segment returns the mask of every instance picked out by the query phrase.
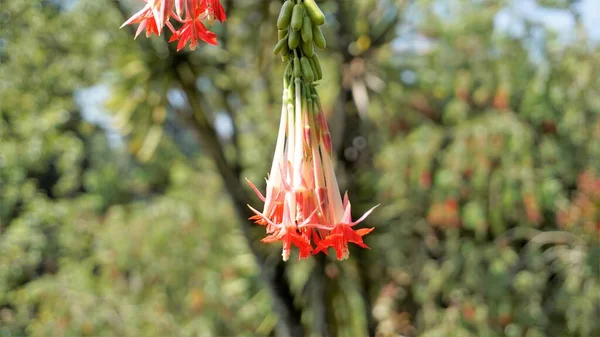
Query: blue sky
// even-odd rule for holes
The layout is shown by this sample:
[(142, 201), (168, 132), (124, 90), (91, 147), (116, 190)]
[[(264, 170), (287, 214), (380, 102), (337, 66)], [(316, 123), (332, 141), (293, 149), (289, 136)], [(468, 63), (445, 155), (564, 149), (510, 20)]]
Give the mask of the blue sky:
[[(563, 41), (567, 41), (573, 37), (575, 25), (573, 16), (567, 10), (553, 9), (540, 6), (533, 0), (513, 0), (512, 5), (500, 12), (496, 18), (496, 27), (501, 30), (508, 31), (518, 35), (522, 29), (522, 19), (526, 19), (538, 22), (557, 32)], [(581, 0), (576, 7), (581, 14), (583, 23), (587, 33), (594, 42), (600, 42), (600, 0)]]
[(595, 41), (600, 41), (600, 0), (584, 0), (580, 5), (580, 10), (583, 14), (583, 20), (585, 24), (589, 34), (593, 37)]
[[(567, 43), (575, 37), (575, 23), (573, 15), (567, 10), (550, 8), (538, 5), (538, 0), (512, 0), (509, 5), (500, 10), (495, 19), (495, 25), (498, 32), (520, 37), (524, 35), (524, 20), (536, 22), (557, 33), (561, 42)], [(427, 39), (414, 34), (412, 26), (420, 23), (421, 17), (415, 8), (409, 8), (407, 15), (408, 20), (407, 24), (398, 27), (399, 36), (393, 43), (396, 51), (425, 51), (431, 47), (431, 42)], [(580, 0), (575, 8), (581, 15), (585, 30), (592, 43), (600, 43), (600, 0)], [(459, 0), (439, 0), (433, 4), (437, 16), (452, 18), (452, 11)]]

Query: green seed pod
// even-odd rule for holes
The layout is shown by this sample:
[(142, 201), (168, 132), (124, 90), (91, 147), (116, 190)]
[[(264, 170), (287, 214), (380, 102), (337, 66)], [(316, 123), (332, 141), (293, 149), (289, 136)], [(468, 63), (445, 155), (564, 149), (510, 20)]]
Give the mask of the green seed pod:
[(321, 80), (322, 78), (322, 74), (316, 66), (313, 60), (313, 58), (309, 58), (309, 62), (311, 66), (311, 68), (313, 72), (315, 81)]
[(305, 56), (310, 57), (314, 54), (314, 49), (312, 41), (307, 43), (303, 41), (301, 44), (301, 47), (303, 52)]
[(290, 50), (294, 50), (295, 49), (299, 46), (300, 40), (300, 33), (299, 31), (291, 30), (290, 33), (288, 40), (288, 46)]
[(300, 60), (302, 73), (304, 77), (304, 78), (308, 83), (312, 83), (314, 80), (314, 75), (311, 68), (310, 63), (306, 57), (304, 57)]
[[(278, 36), (279, 40), (284, 39), (288, 40), (287, 39), (288, 34), (288, 30), (287, 29), (283, 30), (279, 30), (278, 32)], [(289, 55), (290, 51), (287, 43), (285, 43), (281, 50), (281, 54), (282, 56), (286, 56)]]
[(293, 30), (298, 31), (301, 29), (304, 16), (304, 7), (300, 4), (296, 4), (293, 8), (292, 16), (290, 25)]
[(312, 42), (313, 38), (312, 29), (312, 23), (309, 17), (305, 16), (303, 20), (301, 31), (301, 36), (303, 41), (308, 43)]
[(286, 43), (281, 50), (281, 55), (284, 56), (288, 56), (290, 53), (289, 47), (288, 47)]
[(287, 44), (287, 38), (282, 38), (284, 39), (279, 40), (277, 44), (275, 46), (273, 50), (273, 54), (276, 55), (281, 51), (285, 44)]
[(282, 56), (282, 61), (287, 62), (285, 61), (289, 61), (289, 54), (287, 55), (282, 55), (281, 58)]
[(319, 27), (315, 25), (312, 26), (313, 40), (315, 44), (318, 48), (323, 49), (326, 47), (326, 41), (320, 27)]
[(280, 29), (282, 30), (278, 30), (278, 40), (280, 40), (284, 38), (287, 34), (287, 29)]
[(314, 0), (304, 0), (304, 6), (307, 13), (310, 18), (315, 25), (320, 26), (324, 24), (325, 22), (325, 17), (324, 15)]
[(296, 57), (294, 57), (293, 62), (293, 71), (294, 77), (298, 78), (301, 77), (302, 73), (301, 65), (300, 63), (300, 59)]
[(277, 27), (280, 29), (284, 29), (288, 27), (292, 16), (292, 12), (294, 7), (294, 2), (291, 0), (286, 0), (282, 6), (277, 22)]
[(318, 79), (322, 79), (323, 76), (322, 69), (318, 55), (315, 52), (311, 58), (311, 61), (314, 63), (316, 71), (316, 76)]

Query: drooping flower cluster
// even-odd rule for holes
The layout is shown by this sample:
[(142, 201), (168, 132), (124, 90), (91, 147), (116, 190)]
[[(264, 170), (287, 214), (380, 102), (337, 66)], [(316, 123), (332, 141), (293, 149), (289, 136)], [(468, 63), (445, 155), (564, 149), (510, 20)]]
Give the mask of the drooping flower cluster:
[[(168, 42), (179, 41), (177, 47), (178, 51), (184, 48), (189, 41), (191, 51), (196, 48), (199, 40), (214, 45), (218, 44), (216, 34), (208, 30), (204, 24), (203, 20), (213, 21), (215, 18), (221, 22), (226, 21), (226, 14), (219, 0), (143, 0), (147, 3), (143, 8), (124, 23), (121, 27), (131, 24), (139, 24), (135, 37), (145, 30), (147, 38), (152, 34), (160, 36), (165, 25), (171, 31), (172, 36)], [(171, 22), (171, 18), (182, 25), (179, 29), (175, 29)]]
[(264, 203), (262, 212), (250, 206), (255, 215), (251, 219), (266, 227), (267, 236), (262, 241), (267, 243), (283, 241), (283, 260), (289, 259), (292, 245), (299, 249), (299, 259), (305, 258), (322, 251), (326, 254), (329, 247), (333, 247), (339, 260), (347, 258), (349, 254), (348, 243), (353, 243), (368, 249), (361, 238), (374, 228), (365, 228), (354, 230), (354, 226), (364, 220), (372, 211), (374, 207), (356, 221), (351, 220), (351, 205), (346, 194), (342, 200), (333, 168), (331, 138), (318, 96), (313, 85), (305, 82), (298, 77), (291, 83), (286, 83), (284, 90), (280, 124), (274, 157), (270, 173), (267, 180), (266, 194), (264, 196), (250, 181), (249, 184)]

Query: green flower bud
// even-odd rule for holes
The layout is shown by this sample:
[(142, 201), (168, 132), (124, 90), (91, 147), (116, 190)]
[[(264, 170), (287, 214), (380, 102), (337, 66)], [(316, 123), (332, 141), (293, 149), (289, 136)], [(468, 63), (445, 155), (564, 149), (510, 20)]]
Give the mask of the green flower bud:
[(288, 27), (289, 26), (292, 15), (292, 10), (293, 12), (294, 5), (293, 1), (289, 0), (286, 0), (282, 6), (277, 22), (277, 27), (280, 29), (284, 29)]
[(318, 48), (323, 49), (326, 47), (326, 41), (320, 27), (319, 27), (315, 25), (312, 26), (313, 40), (315, 44)]
[(295, 49), (299, 46), (300, 40), (300, 33), (299, 31), (291, 30), (290, 33), (288, 40), (288, 46), (290, 50), (294, 50)]
[(324, 24), (325, 22), (325, 17), (324, 15), (314, 0), (304, 0), (304, 6), (307, 13), (310, 18), (315, 25), (320, 26)]
[[(322, 79), (322, 74), (320, 71), (320, 69), (318, 70), (312, 58), (309, 58), (309, 62), (311, 66), (311, 68), (313, 72), (315, 81)], [(313, 55), (314, 57), (314, 54)]]
[(293, 8), (292, 16), (290, 25), (293, 30), (298, 31), (302, 28), (302, 24), (304, 16), (304, 7), (300, 4), (296, 4)]
[(315, 52), (311, 58), (312, 63), (314, 63), (315, 68), (316, 72), (315, 73), (318, 80), (322, 79), (323, 76), (322, 69), (318, 55)]
[(307, 57), (302, 57), (304, 58), (300, 59), (302, 73), (304, 77), (304, 78), (307, 82), (312, 83), (314, 80), (314, 75)]
[(275, 55), (279, 54), (279, 53), (282, 49), (287, 43), (287, 37), (282, 38), (284, 39), (279, 40), (277, 44), (275, 46), (273, 50), (273, 54)]
[(302, 50), (305, 56), (310, 57), (314, 54), (314, 49), (313, 44), (312, 42), (306, 43), (307, 42), (302, 42), (301, 44)]
[(309, 17), (305, 16), (303, 20), (301, 31), (301, 36), (303, 41), (308, 43), (312, 42), (313, 38), (312, 29), (312, 23)]

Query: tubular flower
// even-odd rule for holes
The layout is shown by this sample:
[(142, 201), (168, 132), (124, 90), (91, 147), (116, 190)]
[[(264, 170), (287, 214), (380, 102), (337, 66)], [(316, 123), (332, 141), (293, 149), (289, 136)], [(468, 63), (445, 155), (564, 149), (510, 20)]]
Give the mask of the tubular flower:
[[(147, 3), (143, 8), (124, 23), (121, 27), (131, 24), (139, 24), (135, 37), (137, 37), (142, 31), (146, 30), (146, 38), (153, 34), (160, 36), (165, 25), (172, 32), (172, 36), (168, 42), (173, 42), (179, 40), (177, 47), (178, 51), (184, 48), (188, 42), (192, 50), (196, 49), (199, 39), (209, 44), (218, 45), (216, 34), (208, 30), (202, 21), (205, 20), (211, 21), (216, 18), (218, 21), (222, 22), (226, 20), (226, 14), (219, 0), (143, 0)], [(182, 24), (181, 28), (177, 29), (171, 24), (171, 18)]]
[(279, 130), (271, 170), (267, 179), (266, 191), (264, 195), (248, 180), (250, 186), (264, 203), (262, 212), (248, 206), (255, 215), (250, 218), (258, 224), (265, 226), (267, 235), (262, 241), (266, 243), (281, 241), (283, 245), (282, 257), (288, 261), (292, 246), (299, 248), (299, 260), (320, 252), (327, 254), (328, 247), (333, 247), (339, 260), (345, 259), (349, 256), (348, 244), (353, 243), (364, 248), (368, 248), (361, 238), (374, 228), (365, 228), (354, 230), (354, 226), (361, 222), (372, 212), (373, 208), (356, 221), (351, 220), (351, 206), (347, 196), (342, 200), (333, 168), (330, 136), (315, 87), (301, 78), (292, 76), (293, 60), (284, 79), (283, 100)]

